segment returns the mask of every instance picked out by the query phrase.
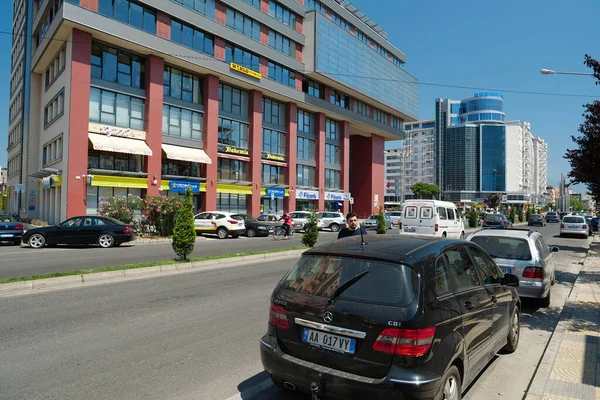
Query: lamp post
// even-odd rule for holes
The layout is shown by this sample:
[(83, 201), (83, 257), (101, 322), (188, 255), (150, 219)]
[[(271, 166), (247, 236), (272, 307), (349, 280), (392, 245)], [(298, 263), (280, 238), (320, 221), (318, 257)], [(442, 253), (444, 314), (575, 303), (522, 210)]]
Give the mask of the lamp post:
[(541, 69), (542, 70), (540, 72), (544, 75), (553, 75), (557, 74), (564, 75), (575, 75), (590, 76), (594, 76), (594, 74), (592, 73), (572, 72), (568, 72), (556, 71), (548, 69)]

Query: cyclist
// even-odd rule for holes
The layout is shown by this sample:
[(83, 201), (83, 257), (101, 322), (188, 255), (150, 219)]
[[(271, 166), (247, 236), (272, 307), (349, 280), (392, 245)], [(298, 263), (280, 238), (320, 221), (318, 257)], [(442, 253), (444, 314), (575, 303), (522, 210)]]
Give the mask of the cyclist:
[(284, 213), (282, 217), (277, 221), (279, 221), (283, 220), (282, 229), (283, 229), (285, 233), (284, 238), (288, 238), (290, 234), (292, 225), (292, 218), (286, 213)]

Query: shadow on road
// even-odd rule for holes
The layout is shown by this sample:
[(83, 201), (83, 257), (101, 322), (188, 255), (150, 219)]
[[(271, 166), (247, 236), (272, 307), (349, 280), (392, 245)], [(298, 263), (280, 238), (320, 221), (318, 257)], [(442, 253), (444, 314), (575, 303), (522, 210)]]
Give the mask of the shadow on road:
[[(257, 400), (261, 399), (278, 400), (304, 400), (310, 398), (309, 395), (280, 388), (270, 383), (271, 381), (269, 375), (264, 371), (251, 377), (242, 382), (237, 386), (240, 396), (243, 400)], [(268, 381), (269, 385), (264, 389), (257, 393), (253, 388)]]

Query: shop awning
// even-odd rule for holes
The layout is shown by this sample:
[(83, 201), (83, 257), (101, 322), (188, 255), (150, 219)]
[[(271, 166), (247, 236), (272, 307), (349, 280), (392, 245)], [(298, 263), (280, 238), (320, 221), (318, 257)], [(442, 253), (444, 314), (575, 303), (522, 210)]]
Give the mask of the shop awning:
[(168, 159), (175, 160), (194, 162), (199, 163), (211, 164), (212, 162), (204, 150), (195, 148), (185, 147), (167, 144), (162, 144), (162, 149), (166, 154)]
[(148, 156), (152, 156), (152, 151), (148, 146), (145, 141), (141, 140), (135, 139), (104, 135), (92, 133), (88, 133), (88, 136), (92, 143), (95, 150), (115, 152)]

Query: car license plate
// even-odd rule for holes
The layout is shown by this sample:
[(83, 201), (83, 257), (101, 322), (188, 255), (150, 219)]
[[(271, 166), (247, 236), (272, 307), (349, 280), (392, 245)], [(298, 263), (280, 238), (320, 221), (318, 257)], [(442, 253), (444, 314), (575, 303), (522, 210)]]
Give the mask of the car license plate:
[(13, 237), (13, 234), (1, 234), (0, 237), (4, 238)]
[(501, 268), (502, 273), (505, 274), (511, 274), (512, 272), (512, 268)]
[(354, 339), (331, 334), (325, 332), (304, 328), (302, 339), (302, 341), (314, 346), (325, 348), (337, 352), (349, 354), (354, 354), (356, 349), (356, 340)]
[(569, 225), (568, 228), (571, 229), (579, 229), (579, 226), (571, 225)]
[(405, 227), (403, 232), (414, 233), (416, 232), (416, 228), (414, 227)]

